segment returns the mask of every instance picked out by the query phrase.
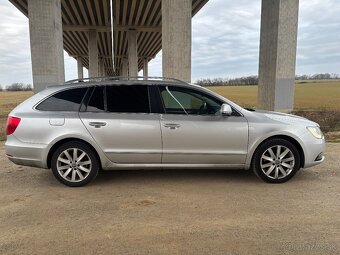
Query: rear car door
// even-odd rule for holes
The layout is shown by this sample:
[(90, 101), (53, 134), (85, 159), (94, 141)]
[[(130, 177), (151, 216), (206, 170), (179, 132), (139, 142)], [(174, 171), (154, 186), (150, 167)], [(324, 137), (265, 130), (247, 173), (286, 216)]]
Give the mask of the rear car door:
[(222, 101), (202, 91), (181, 86), (159, 86), (161, 99), (164, 109), (164, 114), (161, 115), (161, 124), (163, 144), (163, 152), (162, 163), (208, 164), (244, 164), (247, 155), (248, 135), (248, 123), (245, 117), (234, 110), (232, 116), (222, 116), (220, 112)]
[(111, 161), (117, 163), (161, 163), (162, 146), (159, 114), (154, 114), (150, 112), (150, 104), (148, 87), (145, 85), (108, 85), (106, 86), (98, 86), (93, 89), (92, 94), (88, 100), (85, 107), (80, 113), (80, 117), (88, 130), (94, 139)]

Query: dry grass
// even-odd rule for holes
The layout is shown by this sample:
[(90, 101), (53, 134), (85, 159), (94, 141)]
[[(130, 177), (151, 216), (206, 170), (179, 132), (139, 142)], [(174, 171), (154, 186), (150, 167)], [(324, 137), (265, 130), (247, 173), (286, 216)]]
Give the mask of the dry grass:
[(316, 122), (321, 126), (322, 130), (325, 134), (326, 140), (329, 141), (336, 142), (340, 142), (340, 111), (334, 110), (312, 110), (304, 111), (306, 110), (301, 110), (299, 111), (294, 111), (293, 114), (299, 115)]
[(223, 86), (219, 87), (206, 87), (209, 89), (217, 93), (234, 102), (244, 107), (252, 107), (256, 106), (257, 94), (257, 86)]
[(1, 93), (0, 91), (0, 141), (4, 140), (5, 138), (5, 129), (7, 117), (8, 113), (19, 104), (26, 99), (32, 95), (33, 95), (33, 92), (28, 91), (22, 92), (6, 92), (2, 91)]
[[(327, 132), (326, 137), (330, 140), (335, 141), (340, 140), (340, 81), (301, 81), (296, 83), (295, 92), (295, 113), (313, 120), (319, 123), (323, 129), (323, 130)], [(224, 86), (222, 87), (208, 87), (210, 89), (235, 102), (244, 107), (252, 107), (256, 106), (257, 94), (257, 86)], [(0, 141), (5, 139), (5, 126), (8, 113), (17, 105), (32, 95), (32, 92), (0, 92)]]
[(0, 92), (0, 117), (7, 117), (7, 114), (16, 106), (22, 102), (29, 97), (33, 95), (33, 92), (29, 91), (21, 92), (10, 92), (4, 91), (6, 92)]
[[(294, 104), (296, 110), (318, 110), (322, 109), (333, 110), (340, 110), (340, 81), (307, 81), (297, 82), (295, 88), (295, 100)], [(256, 106), (257, 94), (257, 86), (225, 86), (221, 87), (209, 87), (212, 91), (216, 92), (242, 106), (247, 107), (252, 107)]]

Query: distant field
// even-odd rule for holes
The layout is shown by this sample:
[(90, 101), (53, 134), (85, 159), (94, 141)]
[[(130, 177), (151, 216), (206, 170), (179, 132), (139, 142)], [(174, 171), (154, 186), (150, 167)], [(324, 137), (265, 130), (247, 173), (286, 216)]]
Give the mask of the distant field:
[[(336, 117), (340, 115), (340, 81), (309, 81), (307, 82), (301, 81), (296, 83), (295, 92), (295, 112), (297, 110), (299, 115), (304, 115), (320, 123), (322, 127), (328, 131), (340, 131), (340, 117)], [(257, 94), (257, 86), (225, 86), (221, 87), (207, 87), (216, 92), (242, 106), (247, 107), (252, 107), (256, 106)], [(33, 94), (32, 92), (0, 92), (0, 141), (5, 138), (5, 127), (7, 115), (14, 107)], [(335, 140), (340, 139), (340, 134), (336, 133)], [(308, 112), (304, 113), (306, 109)]]
[[(295, 90), (295, 95), (294, 106), (296, 110), (318, 110), (322, 109), (335, 110), (340, 110), (340, 81), (320, 81), (314, 82), (307, 81), (309, 82), (304, 82), (296, 83)], [(225, 86), (221, 87), (207, 87), (210, 89), (215, 92), (216, 92), (242, 106), (251, 107), (256, 106), (257, 96), (257, 86)]]

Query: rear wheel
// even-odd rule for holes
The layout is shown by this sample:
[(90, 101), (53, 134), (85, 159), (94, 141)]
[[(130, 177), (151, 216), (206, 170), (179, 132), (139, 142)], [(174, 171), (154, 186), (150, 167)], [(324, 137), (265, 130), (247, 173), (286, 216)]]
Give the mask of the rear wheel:
[(300, 168), (300, 156), (298, 151), (294, 145), (288, 141), (283, 139), (272, 139), (262, 143), (256, 151), (253, 158), (252, 167), (255, 174), (263, 180), (270, 183), (282, 183), (287, 181), (293, 177)]
[(99, 162), (95, 153), (91, 147), (86, 144), (82, 142), (75, 141), (71, 141), (64, 144), (59, 147), (54, 153), (52, 157), (51, 167), (53, 173), (57, 180), (65, 185), (73, 187), (77, 187), (86, 185), (96, 177), (98, 173), (100, 167)]

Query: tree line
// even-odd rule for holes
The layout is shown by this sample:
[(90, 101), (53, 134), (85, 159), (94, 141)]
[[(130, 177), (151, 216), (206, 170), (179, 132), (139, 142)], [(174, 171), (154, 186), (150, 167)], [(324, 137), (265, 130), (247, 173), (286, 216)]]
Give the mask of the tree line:
[[(203, 86), (232, 86), (253, 85), (258, 85), (258, 76), (253, 75), (255, 76), (247, 76), (236, 78), (211, 78), (201, 79), (196, 81), (196, 84)], [(339, 74), (321, 73), (322, 74), (304, 75), (296, 75), (295, 78), (297, 80), (323, 80), (336, 79), (340, 79), (340, 75)]]
[(7, 86), (3, 88), (0, 84), (0, 91), (5, 91), (3, 90), (10, 91), (32, 91), (33, 89), (32, 85), (31, 84), (19, 83), (12, 83), (11, 85), (7, 85)]
[[(258, 76), (254, 75), (252, 76), (247, 76), (236, 78), (209, 78), (197, 80), (196, 84), (203, 86), (231, 86), (254, 85), (258, 85)], [(319, 73), (321, 74), (305, 75), (295, 75), (295, 79), (300, 81), (303, 80), (321, 80), (340, 79), (340, 75), (333, 73)], [(33, 88), (31, 84), (19, 83), (12, 83), (11, 85), (7, 85), (4, 89), (0, 84), (0, 91), (6, 90), (7, 91), (31, 91)]]

